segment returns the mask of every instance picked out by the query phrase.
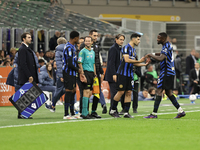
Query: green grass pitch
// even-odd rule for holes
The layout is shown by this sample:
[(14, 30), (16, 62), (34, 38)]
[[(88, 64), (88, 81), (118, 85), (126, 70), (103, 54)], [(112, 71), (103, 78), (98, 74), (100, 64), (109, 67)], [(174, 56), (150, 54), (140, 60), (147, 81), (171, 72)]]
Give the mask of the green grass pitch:
[[(17, 110), (13, 107), (0, 107), (0, 150), (130, 150), (196, 150), (200, 150), (200, 100), (196, 100), (196, 104), (190, 104), (189, 99), (180, 99), (179, 102), (184, 110), (186, 111), (186, 116), (180, 119), (172, 119), (177, 115), (177, 110), (172, 106), (170, 100), (162, 101), (159, 110), (158, 119), (145, 119), (142, 117), (152, 112), (153, 106), (153, 101), (139, 101), (138, 114), (133, 114), (132, 109), (130, 109), (130, 114), (136, 117), (132, 119), (121, 118), (117, 119), (111, 117), (107, 114), (102, 115), (101, 113), (102, 109), (99, 103), (98, 114), (102, 116), (102, 119), (96, 120), (63, 120), (64, 106), (56, 106), (56, 112), (52, 113), (43, 106), (38, 111), (33, 114), (33, 119), (17, 119)], [(120, 103), (118, 107), (121, 111)]]

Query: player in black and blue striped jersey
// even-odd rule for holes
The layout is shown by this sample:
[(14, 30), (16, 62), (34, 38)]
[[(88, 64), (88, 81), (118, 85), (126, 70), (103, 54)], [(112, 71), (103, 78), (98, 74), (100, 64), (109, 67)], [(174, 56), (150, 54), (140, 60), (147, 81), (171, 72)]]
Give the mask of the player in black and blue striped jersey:
[(162, 97), (162, 93), (164, 89), (165, 91), (165, 92), (168, 97), (171, 101), (173, 105), (177, 108), (178, 112), (177, 116), (174, 118), (180, 118), (185, 116), (185, 112), (183, 110), (180, 106), (172, 92), (173, 87), (174, 83), (175, 69), (174, 65), (173, 50), (171, 43), (170, 44), (167, 40), (167, 34), (164, 32), (161, 33), (160, 32), (157, 38), (157, 42), (158, 44), (162, 44), (162, 48), (161, 53), (156, 53), (156, 55), (152, 54), (148, 54), (144, 57), (151, 57), (159, 61), (160, 61), (160, 67), (161, 69), (160, 74), (157, 85), (157, 91), (156, 100), (155, 98), (153, 113), (143, 118), (157, 118), (157, 113)]
[(125, 93), (124, 108), (124, 117), (127, 118), (134, 118), (129, 114), (129, 110), (131, 102), (131, 95), (134, 85), (133, 74), (134, 76), (133, 66), (146, 66), (147, 64), (140, 63), (145, 61), (145, 58), (143, 57), (139, 60), (140, 61), (136, 60), (136, 51), (134, 47), (139, 45), (141, 35), (134, 33), (131, 35), (131, 39), (130, 41), (127, 45), (123, 47), (121, 51), (123, 56), (123, 59), (120, 64), (117, 73), (117, 88), (118, 92), (116, 94), (113, 99), (113, 104), (111, 107), (110, 115), (113, 117), (118, 118), (120, 117), (117, 111), (116, 111), (118, 103), (118, 102), (124, 93)]
[[(75, 116), (74, 109), (74, 97), (76, 90), (76, 74), (77, 72), (81, 74), (83, 74), (83, 73), (79, 67), (77, 62), (78, 60), (77, 58), (75, 44), (77, 44), (79, 40), (79, 33), (76, 31), (72, 31), (70, 34), (70, 39), (68, 43), (66, 45), (63, 52), (63, 73), (65, 92), (65, 105), (64, 103), (65, 110), (64, 108), (65, 112), (63, 119), (75, 119), (79, 117), (77, 116)], [(71, 116), (69, 114), (68, 109), (70, 106), (70, 110)]]

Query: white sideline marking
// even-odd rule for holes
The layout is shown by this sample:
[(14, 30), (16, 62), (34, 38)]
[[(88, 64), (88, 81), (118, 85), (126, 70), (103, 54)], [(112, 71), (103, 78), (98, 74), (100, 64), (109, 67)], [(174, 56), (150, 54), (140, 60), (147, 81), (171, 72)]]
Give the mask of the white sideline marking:
[[(95, 119), (83, 120), (85, 119), (80, 120), (76, 120), (64, 121), (48, 122), (35, 123), (31, 124), (14, 125), (4, 126), (0, 126), (0, 130), (2, 128), (9, 128), (16, 127), (31, 126), (39, 125), (52, 124), (56, 124), (70, 122), (74, 122), (89, 121), (100, 121), (102, 120), (115, 119), (112, 117), (108, 118)], [(177, 114), (177, 112), (170, 112), (166, 113), (158, 113), (158, 115), (174, 114)], [(186, 111), (186, 113), (193, 112), (200, 112), (200, 110), (194, 110), (190, 111)], [(141, 115), (134, 115), (137, 116), (145, 116), (150, 114), (143, 114)]]

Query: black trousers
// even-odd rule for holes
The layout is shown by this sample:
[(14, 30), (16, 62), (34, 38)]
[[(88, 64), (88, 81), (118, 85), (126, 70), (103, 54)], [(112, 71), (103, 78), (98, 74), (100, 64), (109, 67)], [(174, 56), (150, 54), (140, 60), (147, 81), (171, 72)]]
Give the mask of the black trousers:
[(137, 81), (135, 81), (134, 86), (133, 95), (133, 99), (132, 108), (135, 110), (137, 110), (138, 106), (138, 90), (139, 82)]
[[(108, 82), (109, 84), (111, 97), (110, 108), (111, 111), (111, 107), (113, 104), (113, 99), (116, 94), (118, 91), (117, 90), (117, 86), (116, 82)], [(125, 94), (123, 94), (123, 96), (121, 98), (121, 106), (123, 110), (124, 107), (124, 102)]]

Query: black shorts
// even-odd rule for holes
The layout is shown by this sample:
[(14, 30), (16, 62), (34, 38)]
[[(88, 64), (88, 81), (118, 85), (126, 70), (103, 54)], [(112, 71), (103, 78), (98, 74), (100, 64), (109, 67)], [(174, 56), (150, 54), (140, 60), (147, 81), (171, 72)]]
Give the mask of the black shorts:
[(132, 78), (133, 77), (129, 77), (121, 75), (117, 75), (117, 90), (120, 91), (125, 91), (132, 90), (134, 86), (134, 82)]
[(84, 74), (87, 80), (87, 83), (83, 83), (82, 81), (82, 88), (84, 89), (88, 89), (92, 90), (93, 88), (94, 72), (84, 71)]
[(170, 75), (171, 76), (161, 75), (158, 80), (157, 88), (165, 90), (172, 90), (174, 86), (174, 76)]
[(68, 74), (63, 71), (63, 73), (64, 85), (65, 89), (74, 90), (72, 89), (76, 88), (76, 76), (73, 76)]

